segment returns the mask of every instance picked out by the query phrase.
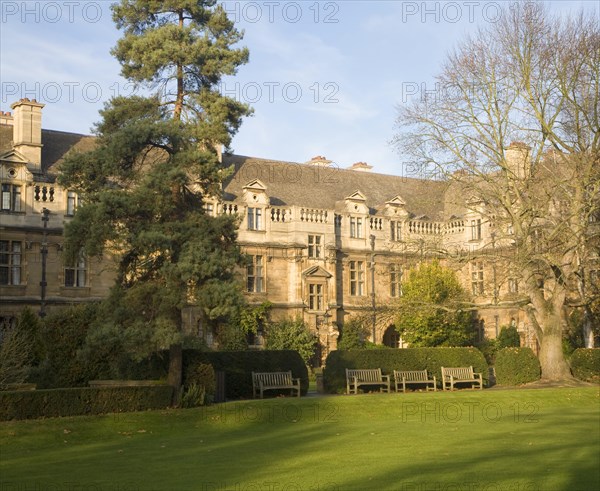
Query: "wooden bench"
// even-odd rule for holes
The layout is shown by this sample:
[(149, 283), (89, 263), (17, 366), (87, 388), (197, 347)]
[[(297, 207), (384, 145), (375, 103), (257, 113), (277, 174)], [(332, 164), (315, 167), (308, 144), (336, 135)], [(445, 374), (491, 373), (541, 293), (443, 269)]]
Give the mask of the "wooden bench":
[(263, 391), (271, 389), (291, 389), (292, 396), (295, 389), (297, 392), (297, 396), (300, 397), (300, 378), (292, 378), (291, 370), (286, 372), (252, 372), (253, 390), (253, 396), (255, 399), (258, 394), (262, 400), (263, 396)]
[(451, 368), (447, 367), (441, 367), (443, 390), (447, 390), (448, 386), (453, 391), (455, 383), (471, 383), (473, 388), (474, 387), (479, 384), (479, 389), (483, 389), (482, 373), (473, 373), (473, 367), (455, 367)]
[(406, 384), (425, 385), (427, 390), (432, 390), (437, 391), (437, 383), (435, 375), (432, 379), (429, 378), (427, 370), (411, 371), (400, 371), (394, 370), (395, 389), (398, 393), (400, 384), (402, 387), (402, 391), (406, 392)]
[(350, 394), (357, 394), (358, 387), (365, 385), (381, 385), (380, 391), (387, 392), (389, 393), (390, 389), (390, 377), (387, 375), (382, 375), (381, 369), (377, 368), (378, 369), (346, 369), (347, 393)]

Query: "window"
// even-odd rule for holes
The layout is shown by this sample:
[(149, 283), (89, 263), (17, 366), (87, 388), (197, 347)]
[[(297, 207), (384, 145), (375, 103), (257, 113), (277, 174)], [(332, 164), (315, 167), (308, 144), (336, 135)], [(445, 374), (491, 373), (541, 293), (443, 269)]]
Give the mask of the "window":
[(481, 219), (477, 219), (475, 220), (471, 220), (471, 240), (481, 240), (482, 236), (482, 228)]
[(205, 213), (209, 216), (214, 216), (214, 204), (212, 203), (205, 203), (204, 206)]
[(390, 235), (391, 241), (400, 241), (402, 240), (401, 227), (401, 222), (397, 221), (391, 221), (390, 224)]
[(364, 289), (364, 261), (350, 261), (350, 295), (355, 296), (362, 296), (365, 294)]
[(262, 208), (256, 208), (248, 207), (248, 230), (263, 230), (262, 215)]
[(518, 293), (518, 280), (514, 278), (509, 278), (508, 281), (508, 289), (509, 293), (514, 294)]
[(69, 216), (73, 216), (78, 206), (78, 196), (76, 192), (72, 191), (68, 191), (67, 194), (67, 202), (66, 215)]
[(401, 282), (402, 278), (402, 271), (401, 267), (397, 265), (391, 264), (389, 268), (390, 268), (390, 297), (397, 297), (402, 296), (402, 286)]
[(1, 207), (2, 211), (6, 211), (21, 212), (21, 186), (8, 184), (3, 183), (1, 187)]
[(322, 258), (322, 235), (308, 235), (308, 258)]
[(363, 222), (362, 218), (358, 217), (350, 217), (350, 236), (353, 238), (362, 238), (363, 236)]
[(0, 241), (0, 285), (21, 285), (21, 271), (22, 247), (20, 242), (8, 241)]
[(324, 301), (323, 294), (323, 284), (309, 284), (309, 310), (322, 311), (323, 309)]
[(253, 293), (259, 293), (264, 291), (264, 283), (263, 260), (263, 256), (259, 255), (254, 256), (250, 256), (250, 261), (247, 266), (247, 291)]
[(87, 284), (87, 262), (84, 255), (80, 253), (80, 255), (76, 262), (73, 266), (65, 268), (65, 287), (85, 287)]
[(475, 262), (471, 264), (471, 279), (472, 293), (474, 296), (483, 295), (484, 291), (484, 277), (483, 262)]

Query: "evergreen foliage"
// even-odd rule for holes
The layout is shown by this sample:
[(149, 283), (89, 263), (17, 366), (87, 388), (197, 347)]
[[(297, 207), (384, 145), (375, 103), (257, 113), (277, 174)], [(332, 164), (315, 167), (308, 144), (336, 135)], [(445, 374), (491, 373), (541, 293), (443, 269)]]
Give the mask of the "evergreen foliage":
[(237, 220), (228, 216), (213, 217), (206, 214), (203, 206), (206, 195), (219, 197), (221, 180), (227, 173), (221, 166), (215, 149), (218, 144), (227, 146), (240, 125), (242, 117), (251, 114), (249, 107), (221, 94), (218, 86), (223, 76), (236, 74), (238, 66), (248, 61), (248, 50), (233, 48), (242, 36), (216, 1), (184, 1), (123, 0), (113, 7), (113, 19), (124, 34), (112, 52), (121, 64), (123, 77), (154, 92), (148, 96), (115, 97), (107, 103), (95, 128), (97, 147), (89, 153), (70, 155), (62, 165), (61, 185), (79, 192), (84, 201), (65, 231), (67, 258), (73, 258), (82, 250), (89, 255), (113, 254), (117, 259), (117, 280), (110, 299), (110, 308), (104, 324), (117, 326), (136, 357), (140, 358), (159, 348), (173, 347), (171, 382), (177, 386), (181, 383), (180, 357), (175, 356), (182, 340), (182, 309), (189, 305), (199, 306), (208, 320), (214, 321), (235, 315), (244, 300), (233, 271), (244, 262), (236, 241)]

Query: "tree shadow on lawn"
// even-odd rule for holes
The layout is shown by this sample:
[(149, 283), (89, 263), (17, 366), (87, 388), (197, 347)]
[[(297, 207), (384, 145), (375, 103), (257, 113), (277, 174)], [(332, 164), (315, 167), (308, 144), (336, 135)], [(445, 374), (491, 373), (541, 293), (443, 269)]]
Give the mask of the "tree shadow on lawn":
[[(587, 491), (600, 488), (600, 424), (592, 419), (582, 419), (569, 424), (569, 431), (564, 430), (565, 420), (558, 416), (550, 417), (544, 416), (538, 424), (514, 425), (514, 431), (506, 435), (474, 434), (469, 438), (476, 450), (483, 442), (489, 449), (489, 437), (495, 438), (493, 451), (480, 454), (463, 445), (464, 439), (456, 446), (441, 445), (437, 450), (418, 460), (407, 459), (398, 463), (384, 474), (374, 475), (365, 470), (364, 477), (345, 482), (341, 490), (448, 491), (508, 490), (514, 491)], [(587, 439), (581, 439), (582, 435), (587, 435)], [(540, 442), (540, 434), (545, 436)], [(512, 419), (512, 415), (504, 418)]]
[[(600, 488), (598, 464), (599, 429), (595, 407), (572, 407), (561, 412), (541, 413), (531, 423), (507, 413), (495, 423), (474, 425), (469, 421), (401, 421), (398, 401), (437, 401), (429, 397), (413, 399), (368, 397), (348, 400), (336, 421), (330, 420), (329, 413), (310, 412), (325, 401), (288, 399), (258, 401), (148, 415), (132, 414), (112, 423), (105, 421), (96, 441), (90, 441), (94, 419), (67, 435), (61, 433), (71, 419), (48, 424), (48, 431), (57, 432), (56, 441), (20, 455), (4, 453), (2, 467), (7, 471), (1, 481), (5, 487), (12, 483), (47, 490), (52, 483), (76, 482), (83, 489), (156, 490), (244, 491), (317, 490), (387, 490), (413, 491), (504, 490), (517, 491), (584, 490)], [(447, 407), (464, 400), (444, 398)], [(139, 432), (142, 424), (149, 431)]]
[[(65, 442), (60, 441), (62, 431), (54, 424), (52, 430), (58, 435), (56, 441), (30, 452), (25, 451), (20, 455), (4, 455), (2, 461), (3, 475), (0, 481), (0, 489), (53, 489), (186, 490), (217, 491), (233, 489), (263, 490), (304, 489), (304, 483), (295, 478), (297, 471), (310, 466), (319, 458), (310, 451), (316, 440), (322, 441), (331, 437), (324, 434), (322, 425), (295, 421), (289, 418), (272, 418), (268, 412), (256, 419), (256, 412), (218, 414), (215, 420), (209, 421), (203, 409), (192, 410), (179, 422), (177, 416), (158, 428), (155, 422), (151, 431), (140, 433), (136, 431), (139, 426), (132, 417), (131, 431), (122, 432), (110, 431), (105, 437), (108, 441), (89, 442), (89, 438), (77, 438), (77, 430), (65, 436)], [(314, 482), (306, 484), (315, 490), (341, 489), (315, 477)], [(64, 418), (62, 426), (69, 426), (69, 418)], [(195, 410), (197, 418), (189, 417)], [(258, 403), (254, 407), (269, 407)], [(277, 403), (277, 407), (291, 406)]]

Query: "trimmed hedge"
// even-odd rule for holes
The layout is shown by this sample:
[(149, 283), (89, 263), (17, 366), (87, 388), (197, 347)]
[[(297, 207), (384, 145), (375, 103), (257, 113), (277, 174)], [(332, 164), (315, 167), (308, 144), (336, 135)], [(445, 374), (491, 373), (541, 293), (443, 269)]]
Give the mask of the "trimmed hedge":
[(499, 385), (518, 385), (536, 381), (540, 379), (541, 375), (541, 367), (538, 359), (530, 348), (504, 348), (499, 350), (496, 356), (495, 365), (496, 383)]
[(600, 382), (600, 349), (580, 348), (574, 351), (570, 359), (571, 370), (576, 378), (586, 381), (595, 382)]
[[(225, 372), (226, 399), (252, 398), (252, 386), (251, 371), (257, 371), (263, 372), (292, 370), (293, 377), (301, 378), (301, 394), (305, 395), (308, 389), (308, 370), (298, 352), (293, 350), (256, 350), (234, 351), (206, 351), (195, 349), (183, 349), (183, 380), (186, 384), (195, 366), (208, 363), (217, 371)], [(130, 361), (121, 367), (121, 372), (128, 378), (143, 379), (147, 378), (160, 379), (166, 379), (168, 373), (169, 357), (168, 350), (154, 354), (151, 358), (140, 363)], [(275, 394), (275, 391), (270, 391), (266, 394)]]
[(127, 412), (166, 408), (171, 404), (173, 388), (168, 385), (147, 387), (109, 387), (98, 388), (92, 387), (38, 390), (30, 391), (8, 391), (0, 392), (0, 420), (35, 419), (33, 418), (100, 414), (114, 412)]
[(381, 368), (382, 372), (393, 376), (393, 370), (420, 370), (427, 369), (430, 375), (434, 375), (441, 384), (441, 367), (464, 367), (473, 366), (474, 371), (482, 373), (484, 383), (488, 383), (488, 366), (482, 353), (476, 348), (455, 347), (457, 348), (417, 348), (374, 350), (339, 350), (333, 351), (328, 355), (324, 372), (324, 382), (326, 391), (333, 393), (345, 392), (346, 388), (345, 368)]
[[(225, 396), (229, 399), (252, 398), (252, 372), (291, 371), (293, 377), (301, 379), (301, 394), (305, 395), (308, 390), (308, 370), (298, 352), (290, 350), (273, 350), (206, 352), (195, 350), (183, 350), (183, 376), (185, 381), (186, 374), (193, 370), (194, 366), (203, 363), (210, 363), (216, 371), (223, 371), (225, 375)], [(275, 394), (275, 391), (270, 391), (266, 394)], [(282, 390), (283, 395), (290, 391)]]

